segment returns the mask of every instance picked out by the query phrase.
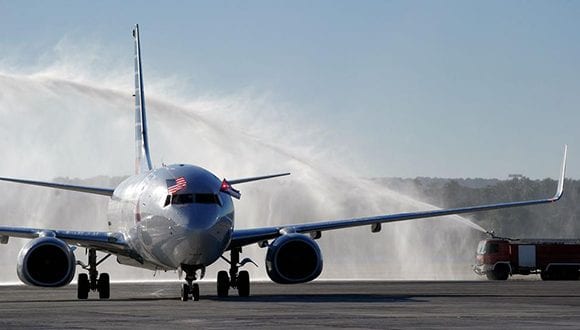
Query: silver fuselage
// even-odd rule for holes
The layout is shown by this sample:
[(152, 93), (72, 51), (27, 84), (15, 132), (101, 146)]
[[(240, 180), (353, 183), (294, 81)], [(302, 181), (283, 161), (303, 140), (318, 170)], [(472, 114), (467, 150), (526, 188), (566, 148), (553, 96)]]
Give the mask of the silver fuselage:
[[(129, 246), (141, 256), (143, 268), (176, 269), (184, 265), (204, 267), (213, 263), (223, 254), (230, 242), (234, 226), (234, 206), (230, 195), (221, 191), (221, 180), (205, 169), (196, 166), (179, 164), (163, 167), (130, 177), (124, 181), (116, 188), (109, 204), (108, 218), (110, 229), (122, 232)], [(183, 196), (191, 194), (190, 199), (172, 203), (167, 181), (182, 177), (187, 181), (187, 186), (176, 193)], [(208, 199), (207, 195), (216, 199)]]

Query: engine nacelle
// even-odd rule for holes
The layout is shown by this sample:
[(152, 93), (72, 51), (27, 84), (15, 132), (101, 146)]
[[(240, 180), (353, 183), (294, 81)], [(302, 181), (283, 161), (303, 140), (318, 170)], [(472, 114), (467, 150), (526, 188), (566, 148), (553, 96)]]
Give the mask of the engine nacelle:
[(58, 287), (66, 285), (70, 283), (75, 275), (76, 259), (73, 252), (69, 246), (63, 241), (53, 237), (40, 237), (30, 241), (23, 247), (18, 256), (17, 267), (17, 274), (21, 281), (29, 285), (45, 287)]
[(323, 261), (320, 249), (316, 242), (306, 235), (291, 233), (276, 238), (269, 247), (266, 256), (266, 271), (271, 280), (280, 284), (292, 284), (309, 282), (315, 279), (321, 274), (323, 266)]

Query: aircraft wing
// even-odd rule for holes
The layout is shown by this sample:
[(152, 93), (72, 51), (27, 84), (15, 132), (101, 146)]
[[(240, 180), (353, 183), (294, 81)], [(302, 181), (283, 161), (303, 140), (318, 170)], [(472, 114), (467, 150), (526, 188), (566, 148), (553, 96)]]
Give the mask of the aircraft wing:
[(428, 218), (450, 215), (469, 213), (515, 207), (552, 203), (558, 201), (563, 195), (566, 162), (567, 146), (565, 146), (561, 172), (556, 192), (554, 196), (546, 199), (532, 200), (491, 204), (448, 209), (426, 211), (383, 215), (359, 218), (306, 223), (238, 230), (234, 231), (229, 247), (229, 249), (233, 248), (261, 242), (278, 237), (287, 233), (298, 233), (309, 234), (313, 237), (319, 238), (322, 231), (370, 225), (373, 231), (380, 231), (380, 224), (385, 223)]
[(94, 248), (98, 250), (109, 252), (118, 255), (134, 256), (134, 254), (121, 233), (91, 231), (76, 231), (54, 230), (42, 229), (23, 227), (16, 227), (0, 226), (0, 243), (4, 244), (8, 243), (9, 237), (27, 238), (32, 239), (43, 236), (51, 236), (62, 240), (71, 245), (87, 248)]

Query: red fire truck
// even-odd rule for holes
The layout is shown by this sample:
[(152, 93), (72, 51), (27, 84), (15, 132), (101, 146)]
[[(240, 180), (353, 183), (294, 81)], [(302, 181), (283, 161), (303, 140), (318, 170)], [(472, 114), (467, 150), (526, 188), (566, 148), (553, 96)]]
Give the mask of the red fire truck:
[(542, 280), (579, 280), (580, 271), (580, 239), (564, 239), (560, 240), (546, 239), (513, 239), (492, 237), (479, 242), (474, 270), (478, 275), (484, 275), (491, 280), (507, 280), (509, 276), (518, 274), (522, 275), (539, 274)]

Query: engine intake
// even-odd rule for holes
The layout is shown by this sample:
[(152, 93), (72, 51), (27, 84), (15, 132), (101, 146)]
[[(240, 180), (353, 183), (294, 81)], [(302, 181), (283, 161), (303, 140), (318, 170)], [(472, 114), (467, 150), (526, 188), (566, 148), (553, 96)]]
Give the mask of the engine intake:
[(266, 271), (271, 280), (280, 284), (292, 284), (309, 282), (317, 278), (322, 271), (323, 261), (321, 252), (316, 242), (307, 236), (300, 234), (292, 233), (281, 236), (273, 241), (269, 247), (266, 256)]
[(69, 284), (72, 280), (75, 274), (76, 260), (74, 254), (69, 246), (63, 241), (53, 237), (41, 237), (30, 241), (23, 247), (18, 256), (17, 269), (17, 274), (21, 281), (30, 285), (45, 287), (59, 287)]

